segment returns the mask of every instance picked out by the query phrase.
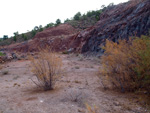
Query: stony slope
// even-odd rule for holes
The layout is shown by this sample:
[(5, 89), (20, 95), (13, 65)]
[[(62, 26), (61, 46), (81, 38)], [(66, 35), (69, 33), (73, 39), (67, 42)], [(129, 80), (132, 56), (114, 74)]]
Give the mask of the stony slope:
[[(104, 45), (106, 39), (112, 40), (116, 42), (119, 40), (117, 39), (127, 39), (131, 36), (135, 36), (148, 35), (148, 32), (150, 28), (150, 0), (141, 0), (135, 1), (137, 0), (133, 0), (126, 3), (120, 4), (103, 12), (104, 13), (100, 15), (100, 20), (96, 25), (81, 32), (75, 37), (72, 43), (71, 47), (75, 48), (78, 51), (83, 52), (81, 53), (88, 52), (102, 52), (100, 45)], [(76, 48), (76, 43), (78, 43), (78, 45)]]
[(37, 51), (39, 47), (40, 48), (46, 48), (44, 47), (49, 46), (53, 49), (57, 51), (63, 51), (67, 50), (69, 44), (73, 36), (77, 33), (76, 29), (74, 29), (71, 25), (65, 24), (61, 24), (61, 25), (54, 27), (46, 29), (44, 31), (37, 33), (33, 39), (20, 43), (13, 44), (6, 47), (8, 51), (12, 51), (16, 50), (14, 51), (26, 52), (30, 52)]
[(107, 38), (108, 39), (117, 42), (119, 38), (120, 39), (127, 39), (131, 36), (135, 36), (148, 35), (150, 27), (150, 0), (131, 0), (131, 1), (107, 8), (101, 15), (100, 13), (100, 20), (93, 26), (79, 32), (74, 28), (70, 25), (66, 24), (62, 24), (56, 27), (45, 29), (44, 31), (37, 33), (33, 39), (23, 43), (11, 45), (6, 48), (10, 48), (12, 50), (16, 50), (24, 52), (31, 51), (36, 51), (38, 47), (45, 47), (48, 45), (50, 46), (57, 51), (74, 50), (78, 52), (84, 53), (88, 52), (101, 53), (104, 51), (101, 49), (101, 45), (104, 45)]

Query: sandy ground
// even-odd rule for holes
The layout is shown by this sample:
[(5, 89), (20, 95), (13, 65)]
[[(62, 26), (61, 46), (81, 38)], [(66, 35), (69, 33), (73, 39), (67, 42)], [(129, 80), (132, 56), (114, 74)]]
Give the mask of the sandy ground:
[(81, 113), (87, 113), (85, 105), (86, 103), (92, 107), (96, 106), (98, 113), (148, 113), (145, 108), (141, 107), (138, 103), (138, 97), (133, 94), (125, 94), (119, 93), (112, 91), (107, 90), (107, 91), (103, 90), (102, 86), (97, 75), (99, 64), (100, 66), (98, 59), (94, 58), (83, 58), (82, 56), (68, 55), (61, 55), (63, 60), (63, 64), (64, 72), (61, 79), (56, 84), (55, 90), (49, 91), (45, 91), (39, 90), (35, 84), (30, 79), (35, 79), (33, 74), (30, 70), (30, 61), (26, 60), (14, 61), (4, 64), (1, 70), (0, 75), (0, 113)]

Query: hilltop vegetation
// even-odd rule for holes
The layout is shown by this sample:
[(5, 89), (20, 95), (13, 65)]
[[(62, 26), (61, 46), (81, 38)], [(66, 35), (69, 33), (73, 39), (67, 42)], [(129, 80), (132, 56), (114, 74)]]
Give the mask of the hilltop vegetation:
[(55, 27), (59, 25), (60, 24), (68, 24), (72, 26), (80, 31), (89, 27), (93, 26), (99, 19), (100, 14), (105, 10), (108, 8), (112, 7), (115, 5), (112, 3), (110, 3), (107, 7), (104, 5), (101, 6), (101, 9), (93, 11), (89, 11), (86, 13), (82, 15), (80, 12), (78, 12), (70, 19), (67, 18), (63, 23), (62, 23), (60, 19), (56, 19), (56, 21), (57, 22), (53, 23), (52, 22), (43, 27), (41, 26), (43, 25), (36, 26), (30, 31), (26, 33), (19, 34), (19, 32), (14, 32), (14, 36), (10, 37), (7, 36), (9, 35), (4, 35), (2, 39), (0, 41), (0, 46), (3, 46), (13, 44), (13, 43), (26, 41), (33, 38), (37, 33), (42, 31), (48, 28)]

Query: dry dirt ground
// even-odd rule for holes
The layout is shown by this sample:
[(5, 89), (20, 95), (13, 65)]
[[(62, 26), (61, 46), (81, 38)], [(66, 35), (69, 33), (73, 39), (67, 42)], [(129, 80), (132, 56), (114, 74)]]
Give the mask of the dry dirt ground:
[(30, 70), (30, 61), (26, 60), (13, 61), (5, 64), (3, 66), (0, 73), (0, 113), (87, 113), (86, 109), (85, 104), (87, 104), (94, 108), (95, 105), (99, 113), (148, 113), (145, 108), (141, 107), (138, 103), (138, 97), (133, 94), (125, 94), (119, 93), (112, 91), (107, 90), (107, 91), (103, 90), (102, 86), (97, 75), (98, 69), (100, 64), (98, 59), (92, 57), (86, 58), (80, 55), (79, 56), (71, 55), (61, 55), (63, 62), (63, 68), (64, 70), (62, 78), (58, 81), (56, 85), (55, 90), (49, 91), (43, 91), (37, 88), (37, 87), (31, 80), (31, 78), (35, 80), (33, 73)]

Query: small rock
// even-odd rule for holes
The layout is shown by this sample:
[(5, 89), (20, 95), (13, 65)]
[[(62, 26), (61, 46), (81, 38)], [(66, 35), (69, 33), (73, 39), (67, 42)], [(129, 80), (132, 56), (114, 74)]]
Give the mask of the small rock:
[(112, 103), (116, 106), (119, 106), (121, 104), (118, 102), (114, 102)]

